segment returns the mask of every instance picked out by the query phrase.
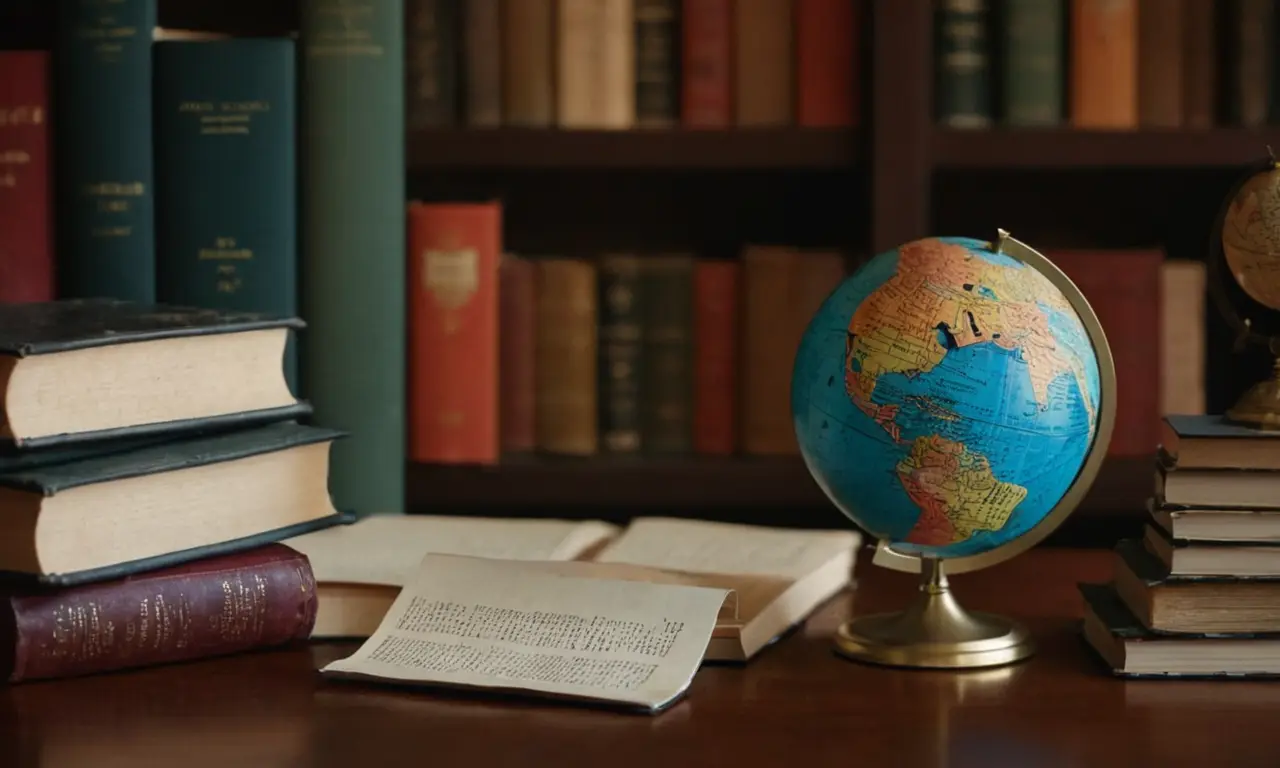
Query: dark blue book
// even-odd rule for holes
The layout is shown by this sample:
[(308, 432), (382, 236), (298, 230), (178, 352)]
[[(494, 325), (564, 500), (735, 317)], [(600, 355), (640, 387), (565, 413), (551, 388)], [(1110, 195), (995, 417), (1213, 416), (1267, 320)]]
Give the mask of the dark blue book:
[(56, 24), (54, 110), (58, 203), (57, 249), (58, 291), (61, 298), (110, 298), (147, 303), (155, 301), (155, 266), (151, 83), (152, 69), (151, 49), (156, 20), (156, 0), (114, 0), (108, 3), (59, 0)]
[[(292, 40), (264, 38), (157, 42), (154, 49), (155, 75), (154, 100), (156, 161), (158, 298), (165, 303), (238, 312), (259, 312), (285, 316), (297, 315), (297, 199), (295, 46)], [(292, 341), (285, 359), (287, 381), (296, 392), (296, 352)]]

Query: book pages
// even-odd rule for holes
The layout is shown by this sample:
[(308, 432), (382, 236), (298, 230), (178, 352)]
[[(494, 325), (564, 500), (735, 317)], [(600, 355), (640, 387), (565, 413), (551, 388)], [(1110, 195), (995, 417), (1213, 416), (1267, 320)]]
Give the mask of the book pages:
[(620, 537), (602, 551), (596, 559), (600, 562), (625, 562), (678, 571), (746, 574), (776, 576), (799, 580), (821, 568), (835, 558), (855, 550), (860, 544), (860, 535), (853, 531), (820, 530), (816, 531), (779, 529), (753, 526), (656, 517), (636, 519)]
[(516, 560), (571, 560), (616, 535), (617, 527), (601, 521), (576, 521), (549, 519), (514, 519), (415, 515), (405, 516), (376, 515), (347, 526), (336, 527), (290, 539), (283, 543), (308, 556), (317, 582), (403, 586), (413, 575), (427, 552)]
[(525, 692), (626, 705), (651, 712), (660, 711), (684, 694), (701, 661), (730, 589), (630, 580), (586, 578), (547, 571), (546, 564), (428, 553), (375, 632), (352, 656), (329, 664), (320, 671), (328, 676), (402, 683)]

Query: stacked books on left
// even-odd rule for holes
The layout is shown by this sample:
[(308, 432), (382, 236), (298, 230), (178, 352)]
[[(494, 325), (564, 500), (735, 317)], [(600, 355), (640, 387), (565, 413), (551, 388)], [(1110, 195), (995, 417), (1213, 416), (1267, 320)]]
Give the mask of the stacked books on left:
[(316, 613), (316, 588), (307, 558), (278, 541), (344, 521), (328, 494), (329, 445), (342, 433), (297, 423), (311, 412), (287, 387), (283, 362), (288, 337), (303, 325), (298, 319), (100, 300), (0, 305), (0, 602), (0, 676), (10, 682), (63, 677), (200, 658), (281, 644), (309, 636)]
[(1280, 675), (1280, 434), (1231, 423), (1220, 415), (1172, 415), (1165, 418), (1154, 494), (1149, 503), (1151, 517), (1142, 539), (1121, 540), (1115, 551), (1113, 581), (1108, 585), (1081, 585), (1086, 604), (1084, 636), (1116, 673), (1131, 676), (1194, 677), (1266, 677)]

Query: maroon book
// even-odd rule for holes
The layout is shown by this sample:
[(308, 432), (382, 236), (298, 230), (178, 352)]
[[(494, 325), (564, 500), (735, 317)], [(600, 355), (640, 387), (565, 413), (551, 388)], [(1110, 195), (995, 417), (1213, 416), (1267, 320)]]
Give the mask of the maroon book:
[(250, 551), (210, 558), (114, 580), (58, 590), (10, 591), (1, 597), (7, 608), (0, 611), (0, 674), (11, 683), (76, 676), (206, 658), (280, 645), (308, 638), (315, 621), (317, 604), (315, 580), (307, 557), (282, 544), (271, 544)]
[(535, 315), (535, 267), (529, 260), (507, 255), (502, 260), (499, 291), (500, 357), (499, 361), (500, 381), (500, 444), (503, 452), (529, 452), (535, 449), (535, 376), (536, 338)]
[(693, 438), (695, 452), (709, 455), (728, 455), (735, 452), (737, 441), (737, 414), (738, 403), (737, 380), (738, 358), (739, 264), (732, 261), (705, 261), (697, 263), (694, 276), (694, 344), (695, 348)]
[(51, 243), (51, 211), (49, 173), (48, 53), (43, 51), (0, 51), (0, 303), (48, 301), (54, 299), (54, 276)]
[(733, 0), (684, 0), (681, 13), (683, 66), (681, 87), (682, 121), (686, 128), (728, 128), (733, 120), (732, 100), (733, 78)]

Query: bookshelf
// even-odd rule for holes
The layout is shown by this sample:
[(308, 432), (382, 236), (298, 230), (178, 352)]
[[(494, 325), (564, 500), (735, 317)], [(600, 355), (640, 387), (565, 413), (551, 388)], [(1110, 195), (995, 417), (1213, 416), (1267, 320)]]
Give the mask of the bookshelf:
[[(1218, 202), (1236, 167), (1280, 145), (1280, 127), (1256, 129), (1223, 127), (1199, 131), (1077, 131), (1069, 129), (957, 130), (938, 127), (934, 118), (934, 3), (930, 0), (864, 0), (869, 29), (862, 39), (863, 123), (855, 129), (561, 131), (556, 129), (429, 129), (406, 136), (409, 194), (429, 199), (478, 199), (497, 194), (514, 201), (509, 224), (515, 249), (555, 248), (572, 221), (575, 247), (610, 247), (610, 238), (648, 239), (658, 247), (685, 240), (701, 251), (726, 250), (753, 238), (815, 238), (867, 255), (928, 234), (987, 235), (1001, 225), (1041, 248), (1072, 236), (1102, 246), (1162, 243), (1172, 257), (1199, 258)], [(516, 459), (493, 468), (411, 465), (407, 485), (410, 508), (419, 511), (623, 515), (641, 511), (745, 516), (758, 522), (824, 526), (842, 521), (811, 480), (799, 458), (582, 460)], [(298, 0), (160, 0), (161, 25), (242, 34), (278, 34), (296, 28)], [(1150, 490), (1150, 458), (1109, 460), (1077, 518), (1129, 521), (1136, 519)], [(1209, 409), (1220, 409), (1268, 365), (1257, 356), (1234, 357), (1225, 327), (1210, 308), (1207, 321)], [(44, 34), (46, 4), (28, 2), (18, 18), (31, 35)]]

